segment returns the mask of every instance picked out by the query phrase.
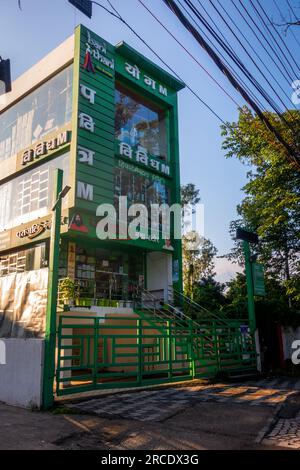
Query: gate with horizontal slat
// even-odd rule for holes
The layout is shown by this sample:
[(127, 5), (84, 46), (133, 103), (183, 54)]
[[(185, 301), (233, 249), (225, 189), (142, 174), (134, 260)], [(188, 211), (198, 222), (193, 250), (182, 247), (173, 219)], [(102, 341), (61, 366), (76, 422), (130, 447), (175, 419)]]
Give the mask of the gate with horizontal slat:
[[(99, 316), (75, 315), (63, 315), (59, 318), (57, 341), (56, 392), (59, 395), (84, 392), (97, 389), (131, 387), (193, 379), (197, 377), (208, 377), (216, 374), (229, 360), (241, 364), (243, 360), (242, 356), (245, 352), (240, 340), (240, 332), (233, 329), (229, 332), (217, 330), (215, 325), (207, 325), (201, 330), (195, 328), (192, 320), (184, 324), (171, 320), (131, 315), (110, 314)], [(232, 341), (228, 349), (228, 341)]]

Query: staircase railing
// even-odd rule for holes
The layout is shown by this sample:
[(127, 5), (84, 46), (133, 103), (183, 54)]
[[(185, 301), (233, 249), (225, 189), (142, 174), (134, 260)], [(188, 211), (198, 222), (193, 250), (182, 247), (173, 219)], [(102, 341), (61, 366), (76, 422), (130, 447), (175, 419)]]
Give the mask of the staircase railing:
[[(200, 323), (194, 319), (193, 319), (176, 307), (164, 302), (162, 298), (158, 298), (151, 292), (143, 288), (144, 289), (140, 289), (140, 296), (141, 300), (135, 304), (135, 311), (144, 318), (151, 322), (151, 316), (154, 323), (155, 323), (156, 319), (162, 319), (172, 324), (172, 329), (175, 329), (179, 335), (185, 334), (190, 336), (193, 344), (193, 347), (197, 349), (197, 342), (201, 339), (203, 349), (205, 344), (206, 353), (210, 356), (213, 354), (218, 355), (216, 344), (216, 337), (218, 334), (217, 328), (220, 327), (214, 319), (208, 319), (204, 320)], [(221, 325), (225, 328), (228, 329), (228, 325)]]
[(228, 319), (225, 315), (220, 312), (216, 313), (210, 311), (193, 300), (184, 294), (175, 290), (169, 286), (168, 293), (168, 298), (173, 300), (171, 301), (176, 305), (180, 305), (179, 309), (181, 308), (191, 314), (186, 316), (191, 319), (193, 314), (199, 316), (199, 313), (204, 315), (201, 319), (201, 323), (206, 321), (211, 320), (215, 321), (218, 326), (223, 326), (230, 327), (234, 326), (243, 322), (243, 320)]

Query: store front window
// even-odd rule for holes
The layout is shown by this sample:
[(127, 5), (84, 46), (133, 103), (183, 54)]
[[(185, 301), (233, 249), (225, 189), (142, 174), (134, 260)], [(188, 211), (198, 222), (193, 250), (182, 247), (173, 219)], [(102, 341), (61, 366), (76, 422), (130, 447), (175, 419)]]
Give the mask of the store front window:
[(116, 112), (115, 113), (115, 138), (121, 142), (126, 143), (134, 147), (140, 146), (144, 148), (152, 155), (158, 157), (165, 162), (168, 158), (167, 151), (167, 136), (165, 112), (159, 109), (142, 98), (120, 85), (117, 85), (115, 97)]
[(8, 254), (2, 255), (0, 257), (0, 277), (6, 276), (10, 274), (40, 269), (48, 265), (47, 256), (46, 243), (41, 243), (33, 247), (22, 250), (14, 251)]
[(97, 248), (93, 248), (78, 244), (76, 244), (76, 283), (78, 287), (78, 292), (80, 300), (89, 299), (100, 305), (103, 300), (117, 301), (124, 300), (132, 300), (132, 293), (142, 277), (144, 272), (143, 254), (133, 254), (119, 251)]
[[(41, 165), (23, 174), (0, 186), (0, 231), (11, 228), (47, 215), (50, 211), (53, 197), (54, 181), (54, 169), (59, 168), (64, 171), (64, 185), (68, 184), (69, 174), (69, 154), (67, 153)], [(63, 201), (63, 207), (67, 207), (68, 203), (68, 195)]]
[(40, 140), (46, 135), (60, 128), (71, 121), (72, 105), (72, 78), (73, 66), (69, 66), (52, 78), (0, 115), (0, 161), (10, 157), (29, 146), (36, 141)]

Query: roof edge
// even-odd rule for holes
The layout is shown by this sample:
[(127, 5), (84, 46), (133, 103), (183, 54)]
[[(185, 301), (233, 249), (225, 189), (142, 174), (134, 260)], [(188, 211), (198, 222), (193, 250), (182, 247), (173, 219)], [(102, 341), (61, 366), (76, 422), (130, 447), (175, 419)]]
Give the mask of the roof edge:
[(186, 85), (180, 80), (176, 78), (168, 72), (147, 58), (136, 50), (130, 46), (124, 41), (122, 41), (115, 46), (117, 52), (129, 59), (133, 60), (136, 64), (141, 66), (147, 71), (148, 71), (162, 80), (166, 84), (177, 92), (183, 89)]

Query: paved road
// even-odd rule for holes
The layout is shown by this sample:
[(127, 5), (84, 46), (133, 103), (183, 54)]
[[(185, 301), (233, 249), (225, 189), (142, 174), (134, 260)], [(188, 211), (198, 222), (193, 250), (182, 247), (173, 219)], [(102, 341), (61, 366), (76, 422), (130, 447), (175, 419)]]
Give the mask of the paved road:
[[(298, 416), (300, 405), (297, 381), (287, 384), (281, 379), (275, 382), (253, 382), (233, 384), (223, 383), (207, 385), (200, 381), (179, 386), (172, 386), (155, 390), (143, 390), (87, 399), (80, 403), (72, 402), (60, 409), (60, 414), (37, 412), (15, 408), (0, 404), (0, 449), (95, 449), (124, 450), (129, 449), (164, 450), (241, 449), (282, 448), (298, 448)], [(292, 403), (292, 407), (285, 404)]]
[(284, 390), (296, 390), (300, 392), (300, 379), (298, 378), (281, 377), (277, 378), (273, 378), (257, 380), (253, 380), (245, 382), (243, 383), (248, 385), (252, 385), (256, 387), (267, 388), (272, 388)]
[[(253, 380), (242, 383), (185, 386), (178, 388), (168, 388), (160, 390), (148, 390), (132, 393), (127, 393), (92, 399), (68, 405), (74, 410), (110, 419), (116, 419), (135, 420), (143, 422), (175, 423), (179, 425), (188, 419), (195, 420), (197, 412), (201, 412), (201, 422), (203, 422), (203, 412), (210, 410), (206, 417), (207, 428), (203, 427), (198, 431), (214, 431), (216, 435), (220, 432), (230, 435), (234, 434), (234, 423), (229, 419), (229, 429), (221, 419), (217, 428), (212, 407), (204, 404), (213, 404), (217, 406), (216, 410), (224, 415), (229, 408), (232, 417), (238, 412), (250, 413), (251, 408), (257, 407), (250, 417), (255, 420), (258, 406), (260, 410), (273, 409), (265, 424), (258, 432), (252, 444), (260, 442), (265, 446), (280, 448), (300, 449), (300, 410), (300, 398), (298, 402), (299, 408), (294, 406), (294, 415), (288, 418), (280, 415), (280, 410), (287, 406), (286, 404), (300, 396), (300, 380), (282, 377), (271, 379)], [(242, 433), (241, 416), (238, 416), (237, 421), (240, 432)], [(209, 427), (214, 423), (213, 428)]]
[(281, 447), (300, 450), (300, 411), (294, 418), (288, 419), (283, 419), (279, 418), (270, 431), (268, 432), (263, 441), (264, 445)]
[(251, 407), (258, 406), (270, 407), (274, 408), (285, 401), (287, 397), (298, 392), (292, 389), (273, 387), (262, 387), (256, 386), (252, 384), (223, 384), (188, 386), (177, 388), (172, 387), (159, 390), (148, 390), (126, 393), (91, 399), (77, 403), (72, 403), (68, 405), (71, 409), (104, 417), (116, 417), (124, 419), (133, 419), (141, 421), (157, 421), (162, 422), (188, 407), (193, 407), (200, 403), (207, 402), (225, 404), (231, 405), (236, 404), (243, 404)]

